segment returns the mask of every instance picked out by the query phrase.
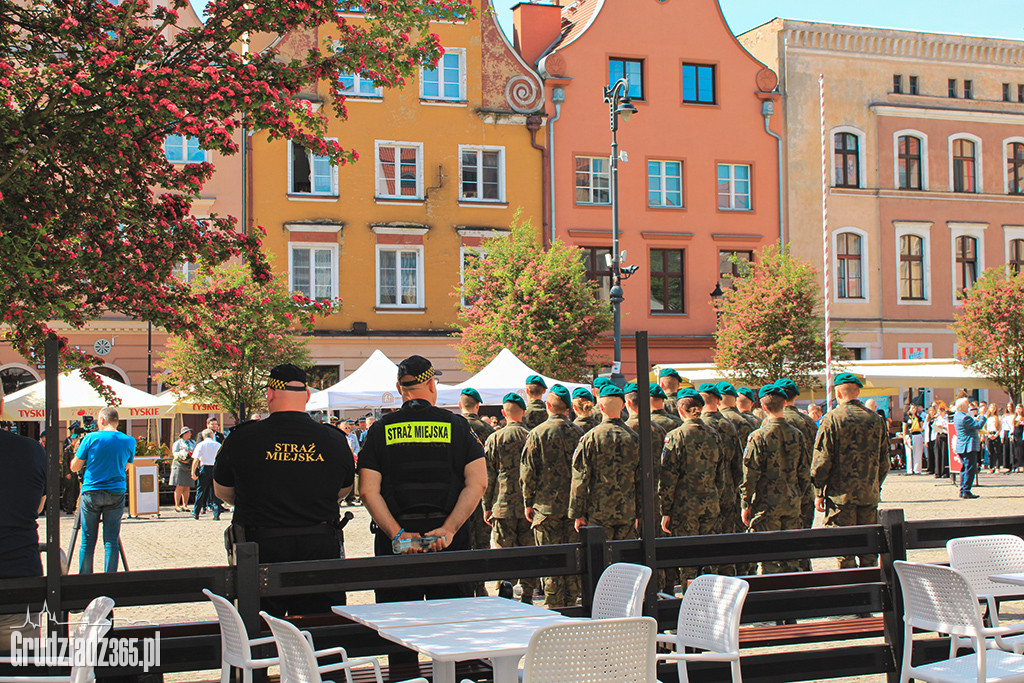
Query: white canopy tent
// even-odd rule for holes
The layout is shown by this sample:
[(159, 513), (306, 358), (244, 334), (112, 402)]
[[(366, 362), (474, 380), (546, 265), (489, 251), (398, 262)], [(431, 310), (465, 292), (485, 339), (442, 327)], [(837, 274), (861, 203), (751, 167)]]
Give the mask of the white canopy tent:
[[(312, 395), (306, 407), (306, 411), (339, 410), (362, 410), (380, 408), (399, 408), (402, 402), (396, 386), (398, 366), (381, 351), (377, 348), (362, 365), (336, 384)], [(439, 383), (438, 388), (439, 392), (451, 388)]]
[[(60, 375), (58, 382), (58, 420), (77, 420), (87, 415), (95, 416), (99, 410), (109, 405), (108, 401), (90, 384), (83, 377), (80, 371)], [(174, 401), (166, 397), (158, 397), (105, 376), (100, 376), (100, 381), (111, 390), (121, 403), (116, 406), (121, 420), (136, 419), (152, 419), (170, 416), (174, 410)], [(33, 421), (45, 419), (45, 401), (46, 383), (44, 379), (6, 397), (0, 419), (14, 421)]]
[[(456, 405), (463, 388), (473, 388), (479, 392), (484, 405), (500, 405), (505, 394), (515, 392), (525, 397), (525, 380), (529, 375), (538, 374), (506, 347), (486, 366), (470, 378), (454, 386), (444, 389), (439, 386), (438, 397), (438, 405), (447, 406)], [(590, 385), (563, 381), (542, 375), (549, 388), (553, 384), (561, 384), (571, 391), (578, 387), (590, 389)]]

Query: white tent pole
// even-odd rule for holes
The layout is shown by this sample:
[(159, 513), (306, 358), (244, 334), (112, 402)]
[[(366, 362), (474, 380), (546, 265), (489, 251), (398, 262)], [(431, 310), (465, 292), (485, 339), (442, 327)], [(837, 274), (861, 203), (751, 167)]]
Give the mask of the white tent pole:
[(822, 170), (822, 242), (824, 286), (825, 370), (826, 413), (832, 406), (832, 363), (830, 302), (831, 298), (830, 283), (828, 212), (829, 176), (827, 139), (825, 123), (824, 75), (819, 73), (819, 98)]

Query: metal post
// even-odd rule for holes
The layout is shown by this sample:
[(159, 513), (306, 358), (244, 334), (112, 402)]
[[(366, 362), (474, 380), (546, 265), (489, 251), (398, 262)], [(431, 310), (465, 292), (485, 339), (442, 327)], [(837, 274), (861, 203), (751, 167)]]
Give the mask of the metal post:
[[(639, 414), (639, 422), (642, 501), (641, 522), (641, 546), (645, 565), (656, 570), (656, 555), (655, 540), (658, 534), (659, 525), (656, 513), (656, 486), (654, 480), (654, 469), (653, 458), (661, 454), (654, 454), (654, 446), (651, 441), (651, 422), (650, 409), (643, 406), (650, 406), (650, 388), (647, 381), (637, 381), (638, 400), (641, 407)], [(636, 358), (638, 373), (649, 367), (648, 331), (637, 331), (635, 334)], [(658, 582), (656, 576), (648, 585), (644, 601), (644, 614), (657, 618), (657, 590)]]
[(611, 128), (612, 136), (610, 166), (610, 183), (612, 218), (612, 256), (610, 300), (613, 307), (614, 362), (612, 376), (612, 381), (621, 387), (623, 382), (615, 380), (621, 377), (621, 317), (620, 308), (624, 298), (621, 283), (620, 243), (618, 201), (618, 169), (617, 114), (615, 110), (615, 98), (613, 97), (611, 117)]
[(61, 560), (60, 537), (60, 472), (61, 456), (59, 432), (58, 371), (60, 342), (52, 332), (46, 339), (44, 347), (45, 379), (45, 428), (47, 433), (46, 458), (46, 568), (47, 602), (49, 613), (55, 615), (61, 614)]
[(148, 321), (147, 326), (147, 393), (152, 394), (152, 383), (153, 379), (152, 370), (152, 323)]

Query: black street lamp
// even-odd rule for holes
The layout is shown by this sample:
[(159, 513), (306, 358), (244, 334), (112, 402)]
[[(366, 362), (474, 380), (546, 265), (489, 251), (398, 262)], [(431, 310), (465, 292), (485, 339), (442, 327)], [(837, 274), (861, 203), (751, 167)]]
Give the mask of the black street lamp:
[(709, 295), (711, 298), (713, 307), (716, 309), (716, 320), (720, 320), (722, 314), (720, 308), (720, 303), (724, 293), (720, 285), (720, 282), (716, 282), (716, 287)]
[(610, 165), (610, 184), (612, 215), (612, 230), (611, 279), (610, 300), (613, 306), (614, 333), (614, 361), (611, 378), (616, 385), (623, 386), (625, 378), (621, 372), (621, 325), (620, 306), (624, 299), (621, 281), (636, 272), (637, 266), (622, 267), (621, 262), (622, 256), (619, 246), (618, 186), (618, 165), (619, 157), (617, 137), (620, 115), (623, 121), (628, 121), (637, 110), (628, 95), (629, 79), (621, 78), (612, 85), (604, 88), (604, 102), (609, 105), (610, 128), (612, 135)]

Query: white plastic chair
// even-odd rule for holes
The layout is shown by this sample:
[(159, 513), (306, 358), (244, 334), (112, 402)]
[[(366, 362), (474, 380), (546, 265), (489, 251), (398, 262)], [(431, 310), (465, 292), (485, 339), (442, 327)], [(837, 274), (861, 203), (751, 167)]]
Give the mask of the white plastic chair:
[[(658, 642), (674, 646), (675, 652), (658, 654), (658, 661), (677, 661), (679, 683), (686, 683), (688, 679), (686, 665), (687, 661), (703, 661), (730, 662), (733, 683), (741, 683), (739, 643), (739, 626), (742, 609), (750, 586), (745, 580), (732, 577), (713, 575), (702, 575), (691, 581), (682, 598), (677, 623), (676, 634), (658, 634)], [(695, 648), (703, 652), (686, 653), (685, 648)]]
[(531, 638), (525, 660), (523, 683), (656, 683), (656, 661), (655, 656), (657, 624), (650, 616), (617, 619), (581, 620), (553, 624), (540, 629)]
[[(987, 628), (983, 625), (978, 599), (964, 576), (954, 569), (942, 566), (898, 561), (894, 565), (900, 582), (904, 606), (904, 644), (900, 683), (908, 683), (911, 679), (939, 683), (998, 681), (1002, 683), (1024, 682), (1024, 656), (979, 646), (979, 642), (991, 637), (1021, 633), (1024, 626), (1016, 628), (1007, 627)], [(913, 632), (915, 628), (920, 630), (948, 634), (973, 641), (974, 653), (918, 666), (912, 666)]]
[[(1024, 596), (1024, 588), (1008, 584), (991, 581), (988, 577), (994, 574), (1024, 573), (1024, 540), (1017, 536), (1008, 534), (967, 537), (948, 540), (946, 545), (950, 566), (961, 573), (979, 598), (987, 604), (991, 626), (1000, 627), (997, 598), (1006, 597), (1019, 599)], [(988, 647), (1001, 649), (1019, 654), (1024, 653), (1024, 635), (1008, 638), (998, 637), (986, 641)], [(955, 656), (957, 648), (970, 646), (967, 640), (953, 637), (951, 641), (951, 656)]]
[(600, 577), (595, 591), (591, 613), (592, 619), (602, 619), (636, 617), (641, 616), (644, 594), (652, 573), (651, 567), (627, 563), (616, 563), (607, 567)]
[[(94, 668), (89, 665), (78, 667), (71, 667), (70, 675), (62, 676), (6, 676), (0, 677), (0, 683), (92, 683), (95, 679)], [(87, 621), (83, 618), (77, 627), (73, 637), (75, 641), (85, 641), (87, 651), (96, 652), (100, 641), (111, 628), (110, 620), (103, 618)], [(0, 658), (3, 663), (11, 663), (11, 657)]]
[[(309, 638), (291, 623), (271, 616), (261, 610), (260, 615), (269, 625), (278, 649), (280, 660), (280, 683), (332, 683), (321, 678), (323, 674), (339, 671), (344, 671), (346, 681), (352, 682), (351, 669), (358, 666), (372, 665), (374, 671), (376, 683), (383, 683), (379, 662), (374, 658), (370, 657), (346, 660), (341, 662), (319, 666)], [(424, 678), (415, 678), (403, 683), (428, 683)]]
[[(252, 679), (252, 671), (278, 665), (279, 657), (269, 657), (257, 659), (252, 658), (252, 647), (276, 642), (273, 636), (249, 639), (242, 619), (232, 603), (223, 597), (213, 593), (207, 589), (203, 589), (203, 593), (211, 600), (217, 612), (221, 636), (222, 662), (221, 683), (229, 683), (232, 667), (240, 669), (243, 675), (243, 683), (250, 683)], [(338, 647), (314, 652), (315, 657), (324, 657), (332, 655), (339, 655), (343, 661), (347, 661), (347, 654), (344, 648)], [(312, 636), (306, 631), (301, 631), (302, 634), (313, 650)]]

